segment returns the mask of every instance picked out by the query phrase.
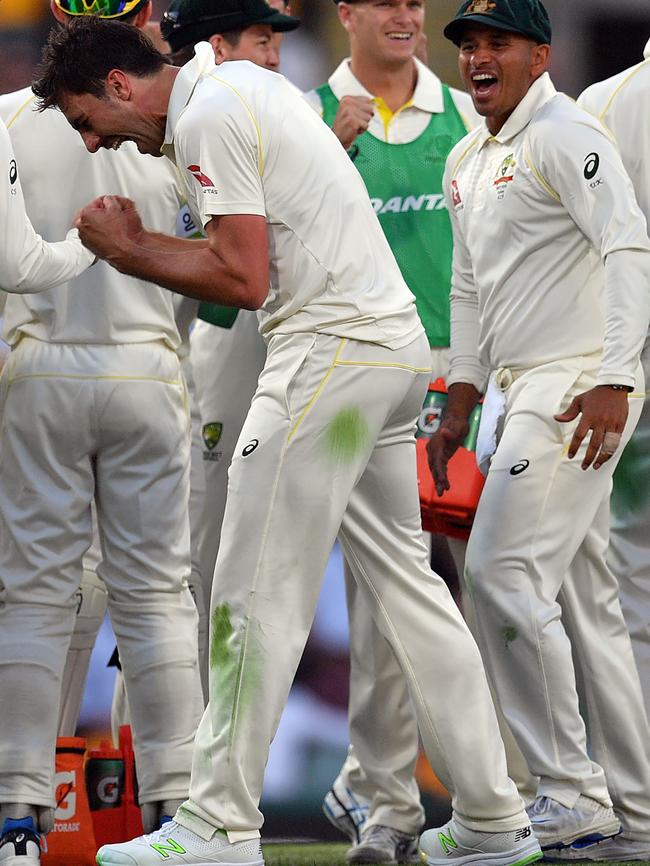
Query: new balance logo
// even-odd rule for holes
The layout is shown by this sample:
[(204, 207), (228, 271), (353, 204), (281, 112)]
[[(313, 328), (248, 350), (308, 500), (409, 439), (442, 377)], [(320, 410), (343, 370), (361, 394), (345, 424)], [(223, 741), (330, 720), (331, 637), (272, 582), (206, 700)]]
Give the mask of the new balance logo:
[(445, 855), (449, 855), (452, 851), (458, 847), (458, 843), (454, 840), (450, 829), (447, 834), (442, 831), (438, 833), (438, 837), (439, 843)]
[(514, 841), (517, 842), (524, 840), (532, 835), (532, 829), (530, 825), (520, 829), (516, 831), (514, 837)]
[(185, 849), (181, 845), (171, 838), (167, 838), (167, 845), (160, 843), (150, 845), (164, 859), (168, 859), (172, 853), (183, 854), (187, 853)]

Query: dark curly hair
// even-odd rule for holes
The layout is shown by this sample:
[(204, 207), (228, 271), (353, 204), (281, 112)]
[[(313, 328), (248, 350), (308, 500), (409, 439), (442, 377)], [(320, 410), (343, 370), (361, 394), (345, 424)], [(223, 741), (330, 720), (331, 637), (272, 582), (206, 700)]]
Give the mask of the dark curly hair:
[(52, 106), (59, 106), (64, 93), (82, 94), (87, 93), (100, 98), (105, 95), (105, 82), (109, 72), (115, 68), (140, 77), (153, 75), (169, 62), (140, 30), (129, 24), (118, 21), (102, 19), (95, 16), (82, 16), (71, 21), (65, 26), (53, 29), (43, 50), (42, 60), (36, 72), (36, 78), (31, 87), (38, 98), (37, 103), (40, 111)]

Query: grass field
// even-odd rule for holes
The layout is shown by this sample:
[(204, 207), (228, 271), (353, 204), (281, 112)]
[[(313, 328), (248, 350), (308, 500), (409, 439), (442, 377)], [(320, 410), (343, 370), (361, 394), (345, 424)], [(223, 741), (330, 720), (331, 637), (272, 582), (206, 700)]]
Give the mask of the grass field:
[[(345, 853), (349, 846), (345, 844), (317, 843), (307, 844), (280, 844), (273, 843), (263, 845), (266, 866), (348, 866), (345, 857)], [(641, 861), (614, 863), (610, 861), (592, 861), (589, 866), (641, 866), (650, 864), (650, 861)]]

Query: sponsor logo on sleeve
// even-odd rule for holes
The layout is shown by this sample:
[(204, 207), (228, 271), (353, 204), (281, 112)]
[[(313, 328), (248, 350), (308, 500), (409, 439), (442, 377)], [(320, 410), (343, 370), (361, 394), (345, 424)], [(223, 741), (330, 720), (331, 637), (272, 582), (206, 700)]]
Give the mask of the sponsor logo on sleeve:
[(600, 156), (596, 152), (592, 152), (585, 157), (584, 176), (592, 190), (605, 183), (603, 177), (596, 177), (600, 167)]
[(219, 194), (212, 179), (203, 172), (202, 171), (199, 165), (192, 164), (187, 167), (188, 170), (199, 183), (203, 189), (211, 194), (215, 195)]

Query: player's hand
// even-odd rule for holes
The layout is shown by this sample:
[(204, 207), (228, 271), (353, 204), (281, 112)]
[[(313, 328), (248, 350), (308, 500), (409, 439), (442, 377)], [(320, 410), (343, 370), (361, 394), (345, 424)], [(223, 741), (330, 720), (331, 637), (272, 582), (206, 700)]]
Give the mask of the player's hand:
[(592, 431), (587, 450), (581, 468), (586, 471), (593, 463), (593, 468), (597, 469), (610, 459), (618, 448), (628, 415), (628, 391), (618, 390), (605, 385), (596, 387), (575, 397), (565, 412), (553, 416), (558, 422), (567, 423), (582, 415), (571, 441), (567, 455), (572, 460), (590, 430)]
[(344, 96), (341, 100), (332, 128), (333, 131), (345, 149), (349, 149), (359, 135), (366, 131), (374, 112), (374, 101), (370, 98), (362, 96)]
[(94, 200), (77, 214), (74, 223), (79, 232), (82, 243), (99, 257), (112, 262), (127, 254), (129, 249), (143, 233), (141, 220), (133, 202), (129, 199), (118, 196), (104, 196)]
[(450, 488), (447, 472), (448, 462), (465, 439), (469, 431), (468, 417), (453, 415), (443, 415), (440, 426), (427, 444), (427, 453), (429, 465), (434, 481), (437, 494), (440, 496)]

